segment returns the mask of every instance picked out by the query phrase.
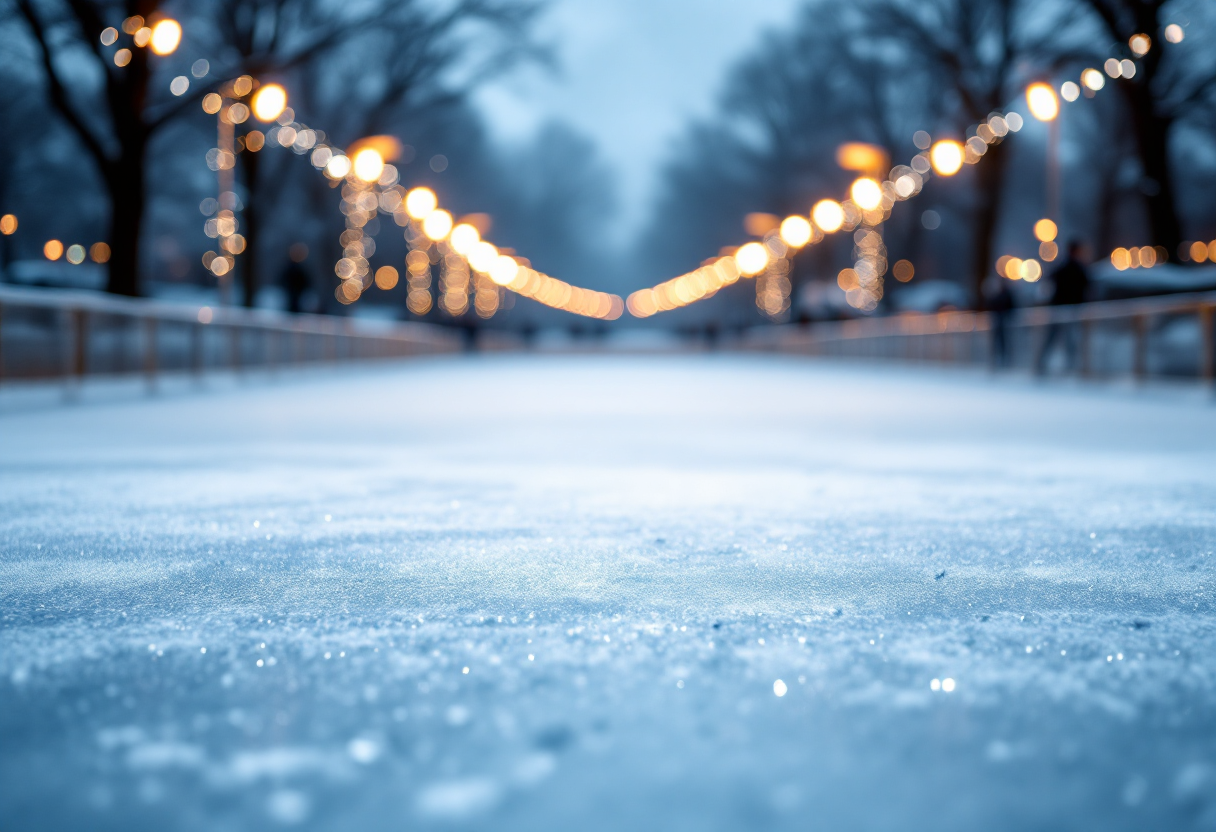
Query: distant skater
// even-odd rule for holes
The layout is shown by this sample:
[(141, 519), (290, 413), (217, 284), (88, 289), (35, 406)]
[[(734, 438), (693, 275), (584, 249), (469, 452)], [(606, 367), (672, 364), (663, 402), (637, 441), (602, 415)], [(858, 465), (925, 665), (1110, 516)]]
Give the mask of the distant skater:
[[(1088, 252), (1084, 242), (1073, 239), (1068, 246), (1067, 259), (1050, 276), (1054, 286), (1050, 304), (1054, 307), (1081, 304), (1087, 299), (1090, 279), (1087, 268)], [(1058, 340), (1063, 339), (1066, 353), (1066, 367), (1070, 370), (1076, 369), (1079, 337), (1077, 323), (1052, 321), (1048, 328), (1036, 361), (1036, 371), (1039, 376), (1046, 374), (1047, 364), (1052, 350)]]

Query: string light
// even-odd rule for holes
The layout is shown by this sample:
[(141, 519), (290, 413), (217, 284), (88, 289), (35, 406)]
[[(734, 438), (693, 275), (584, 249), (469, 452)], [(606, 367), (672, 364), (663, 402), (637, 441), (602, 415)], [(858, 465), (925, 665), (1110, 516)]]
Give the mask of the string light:
[[(177, 50), (182, 38), (182, 27), (176, 20), (168, 19), (162, 19), (155, 24), (150, 31), (146, 42), (150, 44), (152, 50), (156, 55), (165, 56), (171, 54)], [(140, 32), (146, 31), (141, 28)]]
[(817, 202), (813, 207), (811, 214), (812, 219), (817, 227), (827, 234), (838, 232), (843, 225), (845, 220), (844, 211), (840, 203), (831, 199), (824, 199)]
[[(885, 182), (868, 175), (855, 180), (844, 203), (824, 198), (813, 205), (809, 218), (793, 215), (778, 223), (774, 216), (762, 242), (751, 241), (726, 255), (710, 259), (697, 270), (632, 294), (626, 302), (616, 296), (575, 287), (532, 269), (526, 259), (499, 252), (472, 223), (455, 223), (450, 213), (439, 208), (436, 193), (422, 186), (406, 192), (396, 186), (395, 168), (390, 182), (383, 154), (367, 146), (348, 155), (311, 139), (312, 131), (278, 117), (286, 111), (286, 93), (277, 85), (265, 85), (253, 99), (253, 115), (265, 122), (279, 119), (278, 143), (311, 152), (312, 163), (333, 180), (348, 182), (343, 191), (348, 228), (344, 235), (344, 256), (334, 268), (343, 281), (338, 299), (352, 303), (373, 281), (382, 290), (397, 286), (397, 270), (382, 266), (372, 278), (367, 262), (376, 245), (361, 229), (378, 209), (392, 214), (399, 225), (406, 226), (408, 306), (417, 315), (430, 311), (430, 270), (436, 263), (441, 267), (441, 306), (454, 315), (464, 314), (472, 285), (477, 313), (487, 318), (498, 308), (499, 286), (553, 307), (596, 318), (615, 319), (626, 309), (641, 318), (707, 298), (742, 277), (756, 277), (757, 303), (770, 316), (789, 308), (789, 254), (843, 229), (854, 230), (856, 264), (838, 274), (838, 283), (854, 307), (871, 310), (882, 295), (882, 277), (888, 267), (880, 229), (895, 202), (917, 195), (929, 170), (948, 177), (983, 157), (989, 145), (1023, 126), (1018, 113), (994, 114), (977, 126), (965, 145), (949, 139), (933, 143), (925, 131), (917, 131), (915, 144), (921, 149), (909, 165), (892, 168)], [(180, 41), (180, 26), (169, 20), (159, 42), (156, 28), (148, 30), (139, 17), (124, 21), (124, 31), (170, 53)], [(221, 237), (221, 248), (232, 255), (244, 249), (232, 209), (225, 209), (207, 222), (208, 235)], [(1027, 105), (1037, 120), (1050, 121), (1059, 115), (1059, 100), (1051, 86), (1037, 82), (1026, 90)], [(251, 111), (238, 101), (225, 110), (221, 96), (210, 94), (203, 99), (203, 108), (230, 123), (243, 123)], [(1010, 278), (1036, 281), (1043, 272), (1039, 261), (1001, 258), (1000, 270)], [(847, 168), (869, 172), (885, 168), (873, 153), (861, 154), (855, 142), (839, 150)], [(1053, 260), (1056, 254), (1054, 222), (1050, 236), (1040, 230), (1046, 220), (1035, 225), (1042, 259)], [(1136, 68), (1132, 61), (1111, 59), (1103, 66), (1110, 77), (1133, 78)], [(217, 171), (231, 170), (235, 154), (219, 148), (207, 161)], [(208, 252), (207, 264), (218, 277), (232, 268), (232, 258)], [(1102, 89), (1106, 80), (1093, 68), (1083, 71), (1080, 83), (1091, 92)], [(1151, 39), (1139, 34), (1128, 43), (1138, 57), (1150, 51)], [(253, 79), (244, 75), (230, 85), (238, 98), (253, 90)], [(895, 276), (904, 283), (915, 274), (911, 262), (896, 263)], [(1079, 87), (1072, 81), (1062, 86), (1064, 100), (1076, 100)], [(1182, 39), (1181, 27), (1171, 26), (1164, 35), (1171, 44)], [(262, 133), (249, 134), (244, 149), (258, 150)], [(1154, 255), (1144, 255), (1136, 262), (1152, 264)], [(124, 65), (131, 57), (119, 54), (115, 62)]]
[(1049, 85), (1039, 82), (1030, 85), (1026, 91), (1026, 97), (1027, 105), (1031, 113), (1037, 120), (1045, 122), (1054, 120), (1059, 115), (1059, 103), (1054, 91)]
[(260, 121), (267, 123), (275, 121), (283, 113), (287, 106), (287, 94), (283, 87), (277, 84), (267, 84), (259, 87), (252, 100), (253, 115)]
[(930, 161), (935, 172), (939, 175), (947, 177), (955, 175), (963, 167), (964, 153), (963, 147), (959, 142), (952, 140), (940, 140), (933, 145), (930, 151)]
[[(386, 161), (376, 148), (366, 147), (355, 153), (352, 164), (352, 171), (357, 178), (367, 183), (377, 182), (384, 171)], [(439, 236), (445, 236), (446, 233)]]

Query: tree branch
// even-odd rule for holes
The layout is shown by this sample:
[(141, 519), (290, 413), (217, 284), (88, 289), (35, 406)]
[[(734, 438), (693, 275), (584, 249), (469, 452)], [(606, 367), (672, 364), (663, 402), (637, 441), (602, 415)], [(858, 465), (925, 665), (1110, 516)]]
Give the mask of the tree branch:
[(42, 65), (45, 72), (49, 98), (56, 111), (60, 114), (80, 139), (104, 173), (114, 163), (101, 141), (91, 130), (74, 108), (54, 65), (54, 57), (49, 42), (47, 29), (35, 11), (30, 0), (15, 0), (16, 6), (28, 25), (38, 46)]

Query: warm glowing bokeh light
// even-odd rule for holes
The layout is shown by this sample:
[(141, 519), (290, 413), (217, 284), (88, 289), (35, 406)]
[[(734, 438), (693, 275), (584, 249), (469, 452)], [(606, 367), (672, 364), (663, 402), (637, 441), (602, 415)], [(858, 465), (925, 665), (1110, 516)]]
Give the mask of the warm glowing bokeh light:
[(12, 235), (16, 230), (18, 226), (18, 220), (16, 215), (10, 213), (0, 217), (0, 234), (7, 236)]
[(352, 161), (352, 169), (356, 177), (364, 182), (371, 183), (377, 182), (385, 169), (385, 160), (378, 150), (366, 146), (355, 154)]
[(45, 257), (49, 260), (56, 261), (64, 254), (64, 247), (61, 241), (55, 239), (51, 239), (44, 244), (43, 251)]
[(462, 223), (455, 226), (450, 233), (449, 244), (454, 251), (463, 256), (467, 256), (472, 249), (480, 240), (480, 234), (475, 227), (467, 223)]
[(423, 221), (423, 230), (425, 235), (433, 241), (442, 240), (448, 236), (454, 226), (451, 214), (445, 210), (437, 209), (428, 214)]
[(1041, 242), (1050, 242), (1055, 240), (1058, 234), (1058, 228), (1055, 222), (1048, 218), (1044, 218), (1037, 221), (1034, 225), (1034, 234), (1037, 240)]
[(505, 286), (511, 283), (517, 276), (520, 270), (519, 264), (511, 257), (507, 255), (497, 255), (490, 267), (488, 273), (492, 281), (498, 285)]
[(1148, 34), (1134, 34), (1129, 40), (1129, 46), (1132, 51), (1137, 57), (1141, 57), (1149, 52), (1151, 48), (1152, 41)]
[(394, 267), (386, 265), (379, 268), (375, 273), (374, 279), (376, 286), (382, 290), (389, 291), (397, 286), (399, 279), (399, 273)]
[(1184, 29), (1178, 24), (1170, 24), (1165, 27), (1164, 34), (1165, 39), (1171, 43), (1179, 43), (1183, 41), (1185, 37)]
[(333, 179), (343, 179), (350, 173), (351, 167), (351, 162), (348, 156), (340, 154), (331, 157), (325, 167), (325, 171), (326, 175)]
[(264, 123), (268, 123), (277, 119), (285, 111), (287, 104), (287, 95), (285, 89), (279, 84), (266, 84), (259, 88), (253, 97), (252, 102), (253, 112), (256, 118)]
[(410, 218), (417, 220), (423, 220), (438, 207), (438, 198), (431, 189), (424, 187), (417, 187), (408, 192), (405, 199), (406, 212)]
[(843, 208), (839, 202), (829, 199), (824, 199), (816, 203), (812, 208), (811, 216), (816, 226), (826, 233), (835, 233), (842, 227), (845, 219)]
[(103, 242), (96, 242), (90, 248), (90, 257), (95, 263), (103, 264), (109, 261), (111, 254), (111, 250), (107, 243)]
[(882, 190), (877, 181), (868, 177), (863, 177), (856, 180), (850, 188), (850, 194), (854, 203), (863, 210), (872, 211), (880, 207), (882, 203)]
[(1040, 121), (1047, 122), (1054, 120), (1059, 115), (1059, 101), (1052, 87), (1044, 83), (1033, 83), (1026, 90), (1027, 105), (1033, 117)]
[(884, 175), (889, 164), (889, 158), (886, 150), (877, 145), (859, 142), (850, 142), (838, 146), (836, 157), (837, 163), (842, 169), (876, 175)]
[(1097, 91), (1102, 89), (1105, 84), (1105, 77), (1101, 71), (1093, 68), (1088, 68), (1081, 73), (1081, 81), (1084, 86), (1092, 91)]
[(175, 19), (162, 19), (151, 28), (150, 43), (151, 49), (155, 54), (164, 56), (174, 53), (181, 42), (182, 34), (182, 27)]
[(962, 168), (964, 161), (964, 150), (962, 145), (957, 141), (946, 139), (935, 142), (930, 151), (930, 161), (935, 172), (942, 176), (953, 176)]
[(813, 228), (807, 219), (799, 215), (792, 215), (784, 220), (781, 224), (779, 233), (782, 241), (794, 248), (802, 248), (810, 242), (813, 236)]
[(754, 276), (763, 272), (768, 264), (769, 257), (767, 249), (761, 244), (756, 242), (750, 242), (740, 247), (734, 256), (735, 261), (740, 274), (747, 276)]
[(470, 266), (475, 270), (484, 274), (488, 273), (495, 263), (499, 255), (496, 247), (488, 242), (482, 241), (473, 245), (466, 258)]

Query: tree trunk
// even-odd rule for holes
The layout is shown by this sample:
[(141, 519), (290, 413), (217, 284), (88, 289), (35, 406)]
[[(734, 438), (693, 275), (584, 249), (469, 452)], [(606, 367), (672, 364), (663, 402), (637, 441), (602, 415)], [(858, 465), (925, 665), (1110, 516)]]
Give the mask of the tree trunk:
[(105, 180), (111, 203), (108, 240), (111, 251), (106, 289), (110, 293), (129, 296), (140, 296), (142, 292), (140, 247), (142, 223), (146, 203), (143, 144), (123, 146), (123, 156), (106, 171)]
[(993, 250), (998, 223), (1005, 176), (1006, 146), (1003, 141), (989, 145), (986, 155), (975, 165), (977, 177), (974, 244), (972, 253), (971, 276), (971, 288), (978, 310), (984, 307), (983, 283), (994, 267)]
[(260, 204), (258, 196), (258, 175), (261, 152), (253, 152), (246, 149), (239, 156), (243, 166), (246, 189), (246, 196), (242, 219), (242, 232), (246, 242), (244, 253), (237, 259), (241, 264), (242, 294), (243, 305), (247, 308), (255, 307), (259, 285), (258, 240), (260, 229)]
[(1164, 246), (1171, 256), (1175, 255), (1183, 239), (1181, 224), (1176, 208), (1173, 179), (1169, 165), (1169, 136), (1173, 119), (1159, 114), (1147, 85), (1128, 84), (1127, 94), (1133, 115), (1133, 122), (1144, 178), (1140, 186), (1148, 207), (1150, 228), (1154, 245)]

